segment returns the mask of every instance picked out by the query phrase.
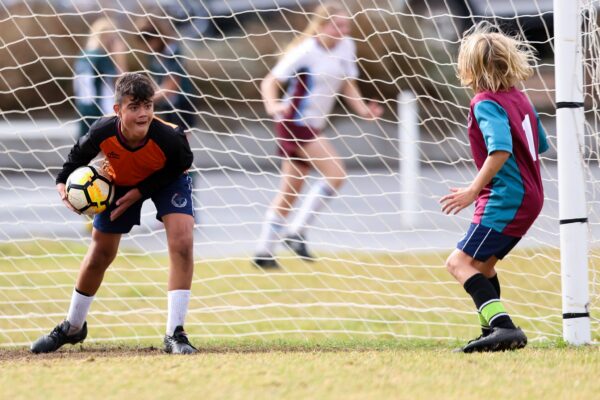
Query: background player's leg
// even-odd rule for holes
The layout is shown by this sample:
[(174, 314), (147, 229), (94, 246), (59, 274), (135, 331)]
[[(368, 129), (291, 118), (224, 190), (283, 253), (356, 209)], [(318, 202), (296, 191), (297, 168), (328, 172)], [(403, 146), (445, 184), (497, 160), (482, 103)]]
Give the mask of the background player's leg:
[(301, 162), (289, 160), (283, 160), (281, 170), (281, 179), (279, 192), (273, 201), (271, 206), (267, 213), (261, 232), (255, 254), (258, 256), (272, 256), (275, 248), (279, 240), (281, 232), (285, 225), (285, 219), (289, 214), (303, 186), (305, 177), (308, 173), (310, 168), (308, 164)]
[(316, 140), (308, 143), (301, 148), (301, 152), (304, 158), (313, 165), (318, 172), (324, 176), (325, 180), (318, 183), (308, 193), (290, 227), (289, 232), (290, 236), (299, 235), (303, 236), (307, 226), (314, 217), (315, 213), (333, 196), (346, 179), (346, 173), (344, 165), (342, 161), (333, 147), (326, 138), (320, 137)]

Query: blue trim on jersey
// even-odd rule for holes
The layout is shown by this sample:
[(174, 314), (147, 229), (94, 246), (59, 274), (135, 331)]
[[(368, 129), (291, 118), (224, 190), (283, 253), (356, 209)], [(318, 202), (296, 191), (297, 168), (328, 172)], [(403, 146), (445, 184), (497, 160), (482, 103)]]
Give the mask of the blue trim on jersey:
[(489, 100), (484, 100), (475, 104), (473, 111), (476, 120), (480, 130), (483, 134), (488, 154), (490, 154), (495, 151), (506, 151), (512, 153), (512, 138), (508, 116), (505, 110), (496, 102)]
[(541, 123), (541, 121), (537, 112), (533, 106), (534, 105), (532, 105), (537, 121), (538, 134), (539, 142), (538, 154), (539, 154), (543, 153), (549, 149), (549, 146), (547, 140), (547, 136), (545, 131)]
[(511, 155), (492, 180), (492, 188), (489, 199), (485, 206), (481, 221), (481, 224), (489, 227), (501, 233), (505, 228), (515, 217), (522, 203), (525, 193), (525, 188), (522, 179), (521, 174), (514, 155)]

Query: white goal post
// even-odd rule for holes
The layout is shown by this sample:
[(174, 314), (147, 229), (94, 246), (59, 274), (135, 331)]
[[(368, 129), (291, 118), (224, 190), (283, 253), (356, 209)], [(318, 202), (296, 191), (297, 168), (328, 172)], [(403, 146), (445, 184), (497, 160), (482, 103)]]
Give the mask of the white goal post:
[[(54, 181), (87, 116), (80, 104), (102, 104), (107, 95), (87, 95), (74, 91), (75, 78), (85, 76), (99, 85), (112, 85), (118, 74), (98, 65), (83, 74), (77, 64), (92, 46), (124, 69), (148, 74), (159, 83), (176, 77), (172, 95), (185, 95), (186, 107), (175, 101), (156, 111), (163, 118), (175, 112), (195, 117), (187, 133), (195, 158), (191, 169), (196, 223), (194, 229), (195, 272), (186, 330), (194, 340), (231, 339), (266, 340), (431, 340), (462, 339), (478, 335), (478, 319), (470, 298), (445, 270), (444, 261), (471, 223), (472, 207), (455, 216), (443, 216), (438, 200), (451, 188), (469, 185), (476, 173), (466, 133), (471, 90), (461, 87), (455, 73), (460, 34), (479, 20), (489, 20), (511, 34), (521, 35), (539, 51), (534, 76), (521, 87), (536, 107), (548, 135), (550, 150), (540, 156), (546, 202), (539, 218), (513, 252), (498, 265), (503, 305), (532, 341), (558, 341), (581, 344), (598, 341), (600, 294), (600, 104), (600, 31), (597, 14), (600, 1), (528, 0), (338, 0), (349, 16), (359, 75), (356, 81), (362, 97), (383, 106), (383, 116), (374, 120), (354, 114), (347, 95), (339, 94), (322, 131), (346, 169), (347, 179), (335, 197), (316, 213), (307, 230), (307, 244), (319, 259), (313, 263), (302, 261), (282, 245), (275, 250), (282, 269), (274, 273), (254, 268), (250, 263), (268, 207), (279, 190), (281, 171), (273, 118), (266, 114), (260, 92), (261, 82), (285, 52), (290, 40), (301, 36), (320, 0), (64, 0), (0, 1), (0, 346), (24, 346), (65, 318), (80, 262), (90, 242), (89, 221), (68, 211), (57, 196)], [(89, 313), (89, 342), (155, 341), (165, 334), (168, 258), (164, 228), (149, 201), (142, 210), (142, 224), (123, 236), (118, 256), (108, 271)], [(146, 41), (155, 36), (180, 50), (164, 57), (174, 63), (169, 74), (149, 68), (157, 53)], [(323, 180), (313, 168), (292, 209), (291, 221), (313, 185)], [(99, 18), (108, 21), (99, 32), (92, 32)]]

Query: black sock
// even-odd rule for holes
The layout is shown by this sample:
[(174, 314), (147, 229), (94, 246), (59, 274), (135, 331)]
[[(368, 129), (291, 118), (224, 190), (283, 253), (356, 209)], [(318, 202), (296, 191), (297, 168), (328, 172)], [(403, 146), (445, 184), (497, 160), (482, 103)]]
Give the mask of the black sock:
[(503, 328), (514, 329), (515, 326), (503, 306), (491, 282), (482, 274), (478, 273), (467, 280), (464, 285), (464, 289), (470, 294), (478, 310), (488, 323), (491, 328), (499, 327)]
[(488, 278), (489, 281), (492, 285), (496, 291), (499, 299), (501, 296), (500, 282), (499, 281), (498, 276), (497, 274), (492, 277), (493, 278)]

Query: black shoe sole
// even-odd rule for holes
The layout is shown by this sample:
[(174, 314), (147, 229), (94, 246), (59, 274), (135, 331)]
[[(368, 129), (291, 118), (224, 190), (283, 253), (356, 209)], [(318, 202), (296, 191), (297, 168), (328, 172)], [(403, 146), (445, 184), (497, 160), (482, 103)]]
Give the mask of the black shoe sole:
[(284, 244), (295, 254), (301, 259), (304, 261), (309, 262), (314, 262), (316, 261), (316, 257), (308, 253), (301, 253), (297, 251), (294, 247), (294, 241), (297, 239), (284, 239)]
[(253, 266), (259, 269), (266, 270), (274, 270), (279, 269), (281, 268), (278, 262), (276, 261), (270, 262), (266, 262), (263, 260), (259, 260), (255, 259), (251, 262), (252, 266)]
[(493, 341), (492, 338), (483, 338), (480, 340), (466, 345), (461, 351), (465, 353), (484, 352), (496, 352), (517, 350), (523, 348), (527, 345), (527, 341), (526, 337), (522, 336), (521, 337), (509, 338)]

